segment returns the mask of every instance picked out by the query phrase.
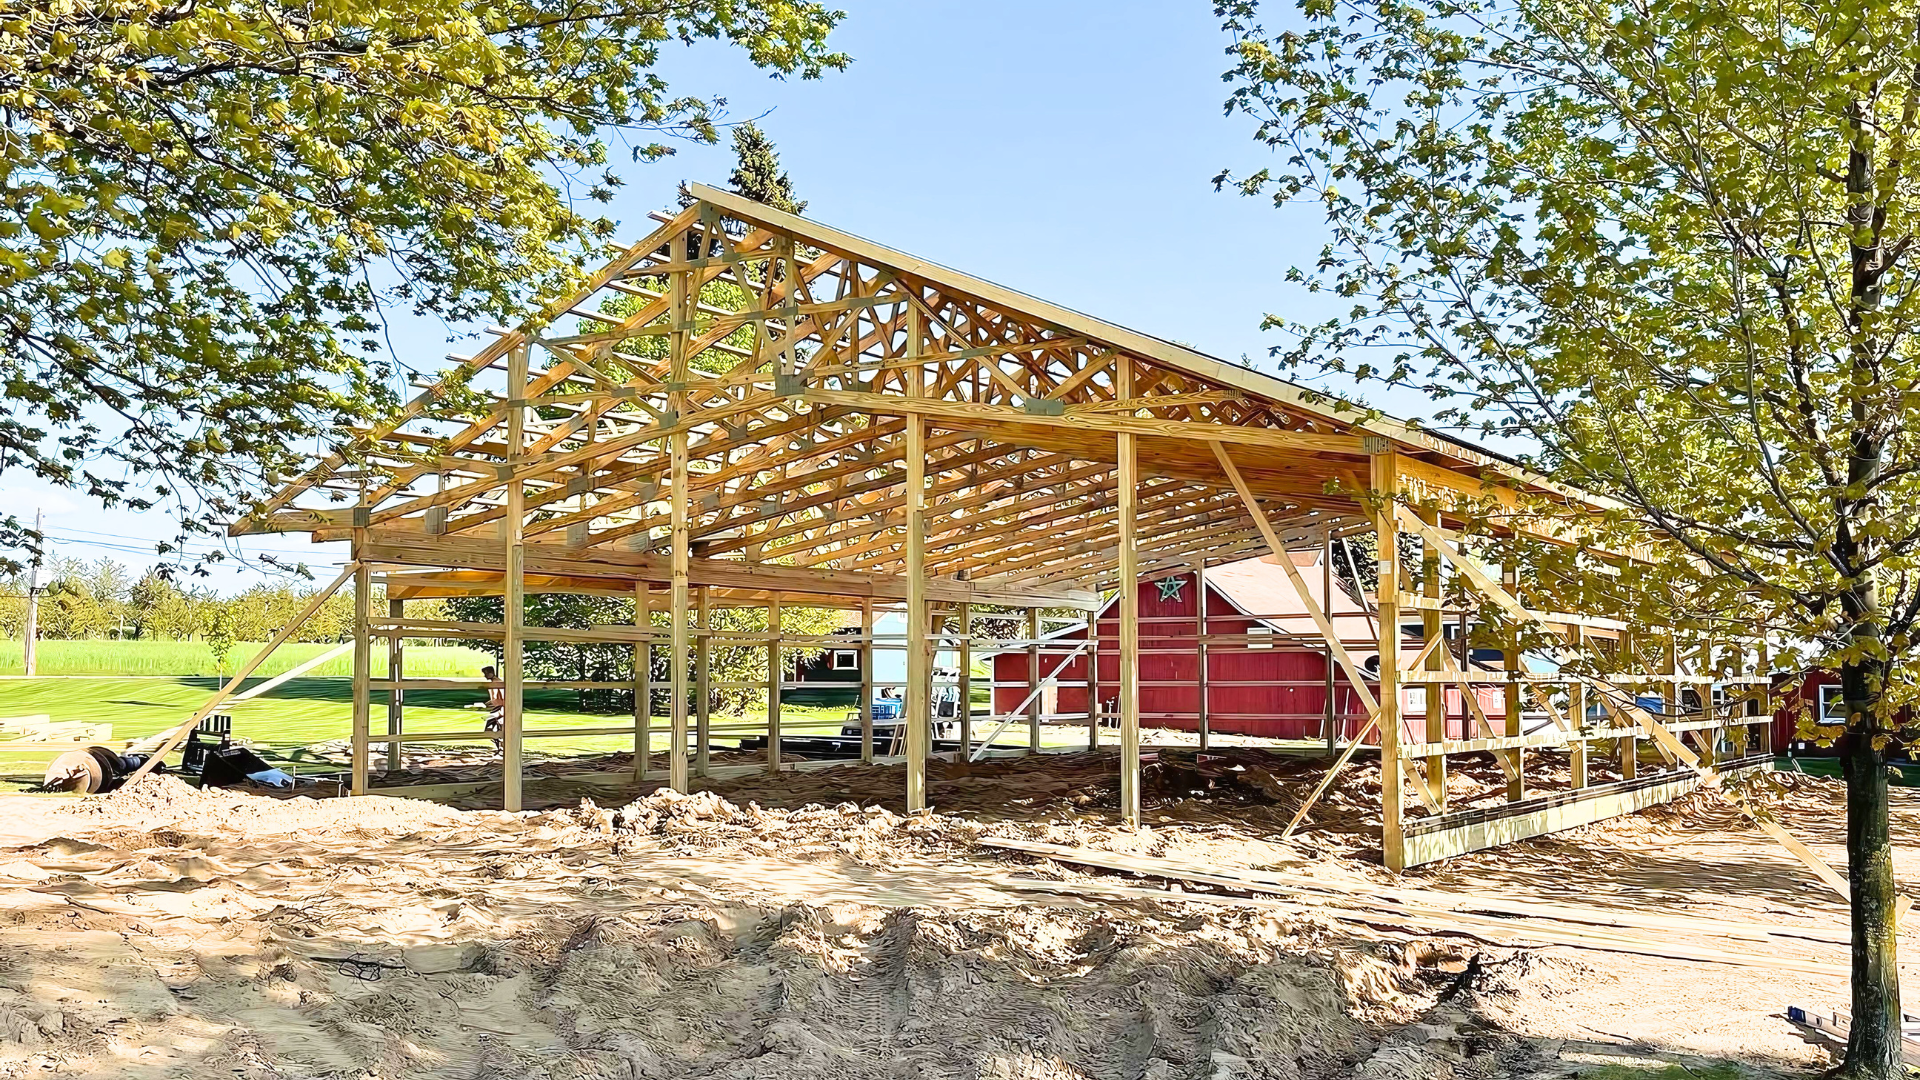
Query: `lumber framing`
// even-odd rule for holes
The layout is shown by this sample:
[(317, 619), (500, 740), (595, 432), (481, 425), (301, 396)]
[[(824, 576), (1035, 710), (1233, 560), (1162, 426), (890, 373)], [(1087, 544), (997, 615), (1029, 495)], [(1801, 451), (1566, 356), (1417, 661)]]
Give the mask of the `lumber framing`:
[[(1665, 759), (1645, 790), (1665, 792), (1717, 765), (1709, 750), (1760, 725), (1728, 708), (1701, 717), (1648, 715), (1632, 693), (1658, 693), (1678, 713), (1682, 687), (1753, 686), (1706, 669), (1645, 671), (1644, 654), (1678, 658), (1679, 631), (1631, 626), (1612, 611), (1532, 612), (1519, 605), (1523, 585), (1473, 561), (1463, 541), (1477, 530), (1588, 547), (1602, 515), (1618, 509), (1475, 447), (1380, 415), (1338, 411), (1305, 389), (703, 185), (690, 186), (690, 203), (520, 327), (497, 332), (385, 421), (350, 432), (309, 470), (231, 524), (234, 535), (277, 531), (353, 541), (356, 591), (352, 788), (364, 793), (374, 747), (397, 767), (401, 745), (435, 735), (405, 730), (403, 665), (406, 636), (501, 641), (504, 731), (450, 734), (501, 743), (503, 806), (520, 807), (524, 730), (525, 642), (606, 642), (632, 648), (632, 672), (595, 687), (632, 693), (633, 779), (655, 779), (654, 697), (665, 700), (666, 782), (679, 791), (711, 776), (711, 694), (710, 648), (764, 648), (769, 659), (767, 769), (783, 769), (780, 703), (787, 661), (813, 643), (782, 627), (783, 605), (842, 609), (859, 653), (861, 760), (873, 762), (874, 609), (904, 610), (906, 667), (901, 745), (908, 808), (926, 810), (935, 649), (970, 658), (980, 607), (1011, 607), (1026, 624), (1029, 753), (1047, 738), (1041, 610), (1092, 612), (1117, 592), (1117, 617), (1086, 635), (1117, 644), (1118, 668), (1087, 665), (1087, 745), (1100, 748), (1102, 718), (1117, 721), (1122, 820), (1142, 820), (1142, 646), (1135, 583), (1263, 555), (1282, 567), (1313, 623), (1298, 634), (1328, 657), (1327, 681), (1362, 702), (1383, 768), (1382, 847), (1389, 867), (1412, 866), (1450, 834), (1449, 756), (1493, 753), (1508, 777), (1505, 830), (1459, 826), (1469, 846), (1571, 818), (1523, 779), (1528, 757), (1565, 754), (1579, 780), (1613, 757), (1634, 783), (1643, 742)], [(1379, 544), (1376, 640), (1342, 642), (1288, 554), (1371, 529)], [(1551, 625), (1608, 680), (1529, 671), (1516, 647), (1491, 666), (1448, 634), (1463, 589), (1490, 611)], [(523, 597), (547, 591), (615, 597), (634, 605), (620, 625), (570, 629), (524, 625)], [(499, 626), (405, 618), (405, 601), (480, 594), (506, 598)], [(1252, 645), (1208, 632), (1203, 609), (1194, 622), (1204, 740), (1209, 660)], [(736, 607), (765, 612), (765, 634), (720, 633), (712, 613)], [(1288, 830), (1307, 822), (1318, 796), (1370, 736), (1352, 739)], [(371, 695), (389, 693), (387, 733), (373, 736)], [(1648, 546), (1597, 552), (1612, 564), (1660, 556)], [(385, 637), (391, 675), (372, 679), (372, 641)], [(389, 603), (383, 619), (365, 609), (377, 575)], [(977, 749), (969, 714), (959, 757)], [(1550, 730), (1523, 727), (1524, 715), (1552, 718)], [(1402, 573), (1400, 552), (1419, 558), (1420, 573)]]

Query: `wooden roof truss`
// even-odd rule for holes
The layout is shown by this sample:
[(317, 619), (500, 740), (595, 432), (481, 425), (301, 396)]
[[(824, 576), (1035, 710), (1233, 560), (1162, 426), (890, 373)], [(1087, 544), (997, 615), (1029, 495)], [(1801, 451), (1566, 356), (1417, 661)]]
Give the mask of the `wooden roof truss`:
[[(1248, 557), (1269, 546), (1211, 449), (1222, 445), (1287, 541), (1309, 542), (1368, 520), (1350, 485), (1380, 438), (1309, 405), (1296, 387), (1007, 291), (711, 189), (696, 188), (697, 200), (612, 261), (529, 332), (500, 332), (480, 353), (457, 362), (391, 422), (367, 430), (234, 526), (233, 532), (305, 530), (319, 540), (354, 539), (389, 563), (489, 570), (499, 563), (475, 552), (502, 536), (513, 484), (520, 486), (529, 558), (559, 559), (578, 577), (662, 581), (670, 549), (674, 435), (685, 434), (690, 559), (744, 589), (748, 567), (780, 568), (778, 588), (823, 596), (876, 595), (871, 583), (904, 573), (908, 424), (925, 424), (926, 568), (958, 599), (1081, 604), (1115, 582), (1119, 502), (1116, 435), (1137, 435), (1139, 568), (1146, 574)], [(517, 350), (528, 357), (525, 386), (511, 385)]]

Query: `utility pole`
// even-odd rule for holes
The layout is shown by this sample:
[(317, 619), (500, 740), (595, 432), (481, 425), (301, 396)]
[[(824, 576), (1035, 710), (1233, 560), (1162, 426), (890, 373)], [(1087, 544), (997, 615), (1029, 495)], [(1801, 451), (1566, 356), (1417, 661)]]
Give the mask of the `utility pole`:
[(36, 674), (37, 613), (39, 586), (38, 579), (44, 547), (44, 536), (42, 526), (42, 511), (36, 508), (35, 525), (35, 549), (29, 572), (23, 647), (24, 675), (31, 676)]

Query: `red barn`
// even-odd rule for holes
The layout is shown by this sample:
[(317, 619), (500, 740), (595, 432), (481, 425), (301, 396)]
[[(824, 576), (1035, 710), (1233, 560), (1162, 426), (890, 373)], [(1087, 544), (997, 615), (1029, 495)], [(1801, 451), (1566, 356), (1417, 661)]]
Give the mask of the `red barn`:
[(1785, 693), (1785, 686), (1794, 676), (1777, 673), (1773, 678), (1773, 690), (1777, 706), (1774, 716), (1772, 746), (1783, 751), (1805, 756), (1836, 756), (1834, 746), (1821, 746), (1798, 735), (1798, 724), (1803, 707), (1809, 714), (1814, 724), (1838, 726), (1845, 724), (1845, 708), (1840, 696), (1842, 691), (1838, 672), (1810, 668), (1801, 677), (1797, 693)]
[[(1209, 731), (1288, 739), (1322, 739), (1333, 729), (1343, 741), (1360, 734), (1368, 717), (1359, 697), (1329, 656), (1327, 646), (1283, 568), (1262, 558), (1210, 568), (1205, 574), (1206, 718)], [(1139, 583), (1140, 706), (1142, 727), (1198, 730), (1203, 694), (1200, 680), (1201, 610), (1193, 572)], [(1377, 635), (1368, 610), (1335, 579), (1329, 584), (1320, 551), (1290, 553), (1311, 594), (1325, 612), (1351, 658), (1370, 673), (1378, 670)], [(1058, 673), (1056, 685), (1042, 689), (1041, 713), (1063, 719), (1085, 717), (1088, 665), (1084, 653), (1061, 662), (1087, 638), (1084, 623), (1048, 636), (1038, 658), (1041, 678)], [(1016, 648), (992, 654), (993, 710), (997, 717), (1018, 709), (1031, 691), (1029, 649)], [(1116, 714), (1115, 687), (1119, 674), (1117, 597), (1099, 613), (1097, 687), (1104, 714)], [(1449, 715), (1449, 737), (1464, 738), (1481, 734), (1464, 709), (1458, 688), (1448, 687), (1441, 692)], [(1490, 719), (1504, 717), (1504, 695), (1498, 686), (1476, 687), (1476, 700)], [(1403, 622), (1404, 654), (1419, 650), (1418, 613)], [(1403, 688), (1404, 706), (1413, 714), (1424, 708), (1425, 688)], [(1417, 741), (1425, 723), (1415, 715), (1406, 738)]]

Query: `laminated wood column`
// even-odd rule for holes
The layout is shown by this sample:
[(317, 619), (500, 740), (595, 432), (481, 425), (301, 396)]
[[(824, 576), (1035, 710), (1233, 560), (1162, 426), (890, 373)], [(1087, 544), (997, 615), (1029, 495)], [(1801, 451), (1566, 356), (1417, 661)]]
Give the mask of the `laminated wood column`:
[(695, 774), (704, 778), (709, 772), (711, 721), (710, 712), (710, 684), (711, 616), (709, 586), (699, 586), (696, 591), (696, 633), (694, 639), (695, 692), (694, 697), (695, 727)]
[(670, 661), (669, 665), (670, 717), (669, 784), (674, 791), (688, 791), (688, 670), (689, 651), (688, 612), (689, 606), (688, 437), (683, 429), (671, 436), (672, 478), (671, 509), (670, 608)]
[[(398, 738), (404, 731), (404, 692), (398, 685), (404, 677), (404, 636), (396, 631), (388, 639), (388, 678), (395, 686), (389, 691), (387, 723), (388, 745), (387, 770), (394, 773), (400, 769), (402, 745)], [(396, 621), (404, 619), (404, 599), (388, 598), (388, 617)]]
[[(688, 393), (690, 334), (698, 298), (689, 283), (690, 274), (683, 270), (670, 274), (669, 299), (672, 320), (669, 341), (669, 387), (677, 387), (667, 395), (676, 431), (669, 437), (671, 480), (670, 525), (670, 654), (669, 679), (670, 717), (669, 786), (682, 793), (689, 789), (688, 746), (688, 633), (690, 532), (689, 527), (689, 437), (685, 425), (690, 419)], [(706, 233), (699, 232), (701, 250), (705, 251)]]
[(1100, 687), (1100, 644), (1099, 627), (1101, 610), (1097, 608), (1087, 616), (1087, 721), (1088, 751), (1096, 751), (1099, 747), (1099, 731), (1101, 706)]
[[(1698, 682), (1696, 693), (1701, 705), (1701, 720), (1711, 725), (1696, 732), (1695, 737), (1698, 741), (1700, 757), (1705, 764), (1711, 767), (1719, 760), (1724, 731), (1719, 721), (1720, 717), (1713, 703), (1712, 686), (1711, 682)], [(1704, 641), (1699, 647), (1696, 668), (1697, 675), (1704, 678), (1714, 678), (1714, 651), (1711, 641)]]
[[(1136, 438), (1131, 432), (1116, 435), (1118, 531), (1117, 570), (1119, 597), (1118, 655), (1119, 659), (1117, 690), (1121, 728), (1120, 797), (1122, 819), (1130, 826), (1138, 826), (1141, 813), (1140, 738), (1137, 515), (1139, 477)], [(1132, 396), (1132, 364), (1127, 359), (1116, 358), (1116, 396), (1124, 401)]]
[(1027, 650), (1028, 660), (1028, 754), (1038, 754), (1040, 749), (1040, 734), (1043, 705), (1040, 644), (1041, 628), (1040, 609), (1028, 607), (1026, 615), (1026, 630), (1029, 643)]
[[(1508, 680), (1503, 688), (1504, 735), (1518, 738), (1524, 734), (1522, 707), (1521, 684), (1512, 680), (1514, 675), (1523, 671), (1523, 664), (1518, 645), (1518, 628), (1516, 624), (1506, 629), (1502, 643), (1502, 667), (1508, 674)], [(1506, 794), (1511, 802), (1525, 799), (1525, 750), (1520, 747), (1507, 752), (1511, 768)], [(1512, 565), (1502, 568), (1502, 582), (1509, 593), (1518, 597), (1518, 569)]]
[(972, 722), (971, 697), (971, 622), (970, 605), (963, 603), (956, 608), (960, 635), (957, 645), (957, 663), (958, 679), (956, 708), (959, 734), (959, 753), (956, 760), (963, 762), (968, 760), (971, 750)]
[(635, 583), (635, 625), (647, 631), (648, 637), (633, 644), (633, 683), (634, 701), (633, 712), (635, 724), (634, 763), (636, 781), (646, 781), (650, 775), (652, 694), (651, 666), (652, 662), (652, 593), (648, 582)]
[(1198, 748), (1203, 751), (1209, 749), (1210, 731), (1208, 700), (1209, 669), (1207, 611), (1204, 557), (1196, 564), (1194, 576), (1196, 613), (1196, 699)]
[(767, 707), (768, 755), (768, 771), (778, 772), (781, 760), (781, 693), (784, 676), (783, 650), (781, 646), (782, 624), (781, 600), (777, 595), (769, 599), (766, 619), (769, 636), (767, 648), (768, 660)]
[(873, 760), (873, 712), (872, 699), (874, 690), (873, 661), (875, 654), (873, 643), (874, 623), (872, 598), (863, 598), (861, 604), (861, 643), (859, 647), (860, 681), (859, 697), (860, 761), (870, 764)]
[[(1684, 707), (1684, 693), (1679, 660), (1679, 628), (1674, 626), (1665, 644), (1662, 664), (1664, 673), (1668, 676), (1664, 690), (1667, 718), (1672, 721), (1682, 721), (1686, 719)], [(1666, 759), (1669, 765), (1673, 762), (1670, 754)], [(1682, 733), (1679, 737), (1683, 743), (1686, 735)]]
[(509, 353), (508, 388), (514, 400), (509, 403), (507, 443), (509, 470), (516, 475), (507, 482), (505, 516), (506, 561), (504, 586), (502, 675), (504, 696), (503, 729), (503, 808), (511, 812), (522, 809), (523, 726), (524, 722), (522, 637), (524, 628), (525, 488), (517, 474), (524, 448), (528, 356), (526, 346), (518, 346)]
[[(906, 468), (905, 547), (905, 572), (907, 579), (906, 626), (906, 676), (901, 723), (905, 725), (906, 779), (906, 802), (909, 813), (926, 810), (926, 765), (930, 741), (930, 692), (931, 660), (928, 638), (928, 605), (925, 551), (926, 467), (925, 422), (919, 413), (906, 419), (904, 456)], [(924, 319), (917, 302), (907, 306), (907, 334), (905, 347), (909, 356), (922, 355)], [(924, 396), (924, 369), (916, 364), (902, 370), (908, 397)]]
[[(1575, 789), (1587, 787), (1587, 745), (1583, 739), (1587, 723), (1587, 714), (1589, 705), (1586, 683), (1576, 680), (1569, 687), (1569, 725), (1576, 739), (1569, 744), (1571, 785)], [(1584, 628), (1577, 626), (1569, 627), (1570, 647), (1576, 655), (1584, 655), (1586, 642)]]
[(1383, 862), (1392, 871), (1404, 869), (1405, 861), (1403, 768), (1399, 750), (1402, 730), (1401, 696), (1399, 677), (1399, 597), (1401, 588), (1398, 552), (1398, 530), (1393, 499), (1398, 490), (1397, 454), (1390, 452), (1370, 456), (1370, 486), (1379, 503), (1374, 516), (1378, 552), (1377, 585), (1379, 680), (1379, 709), (1377, 729), (1380, 745), (1383, 828), (1382, 834)]
[(370, 767), (371, 665), (371, 641), (369, 619), (371, 570), (363, 560), (365, 529), (354, 529), (352, 557), (356, 565), (354, 576), (353, 624), (354, 643), (353, 658), (350, 792), (355, 795), (366, 794)]
[[(1636, 734), (1629, 734), (1620, 738), (1616, 744), (1623, 779), (1635, 779), (1637, 775), (1638, 741)], [(1622, 646), (1621, 652), (1633, 662), (1636, 668), (1645, 664), (1639, 647), (1642, 643), (1640, 633), (1623, 629), (1621, 638)]]
[[(1331, 756), (1335, 752), (1339, 733), (1337, 727), (1335, 669), (1336, 665), (1333, 644), (1328, 642), (1324, 654), (1325, 668), (1323, 734), (1327, 754)], [(1333, 578), (1332, 571), (1333, 549), (1333, 536), (1330, 528), (1323, 550), (1322, 564), (1323, 606), (1331, 616), (1333, 609)]]
[[(1440, 554), (1430, 542), (1422, 545), (1421, 576), (1421, 594), (1432, 606), (1421, 608), (1422, 646), (1443, 638), (1442, 614), (1436, 606), (1440, 597)], [(1449, 738), (1445, 684), (1429, 681), (1421, 685), (1424, 721), (1424, 739), (1430, 743), (1441, 742)], [(1444, 753), (1425, 757), (1426, 784), (1435, 804), (1444, 812), (1447, 805), (1446, 760)], [(1423, 666), (1426, 672), (1438, 672), (1444, 669), (1440, 650), (1449, 646), (1442, 639), (1439, 645), (1428, 650)], [(1430, 510), (1420, 513), (1423, 519), (1437, 528), (1440, 520), (1438, 512)], [(1462, 670), (1471, 670), (1470, 665), (1462, 664)], [(1462, 688), (1463, 695), (1471, 692), (1470, 688)], [(1462, 700), (1463, 713), (1468, 708)]]

